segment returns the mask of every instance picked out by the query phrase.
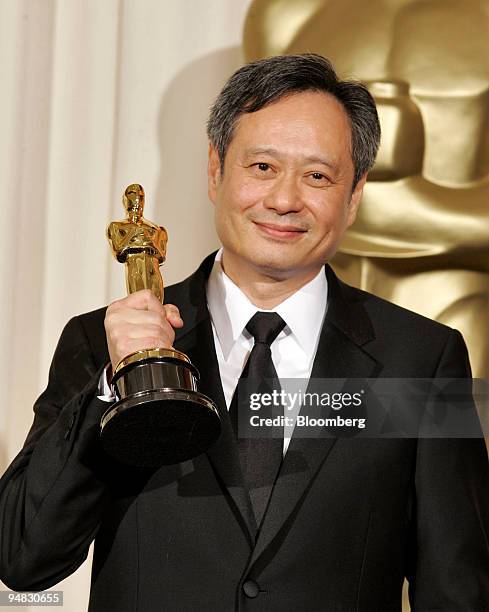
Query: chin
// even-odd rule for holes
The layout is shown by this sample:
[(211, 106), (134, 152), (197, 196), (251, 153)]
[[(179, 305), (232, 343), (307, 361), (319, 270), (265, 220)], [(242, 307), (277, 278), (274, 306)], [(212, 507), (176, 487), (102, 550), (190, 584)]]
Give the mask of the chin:
[(261, 256), (254, 256), (251, 262), (255, 268), (272, 277), (281, 278), (291, 277), (299, 273), (306, 268), (307, 268), (302, 261), (298, 261), (297, 258), (285, 257), (282, 255), (272, 254), (265, 254)]

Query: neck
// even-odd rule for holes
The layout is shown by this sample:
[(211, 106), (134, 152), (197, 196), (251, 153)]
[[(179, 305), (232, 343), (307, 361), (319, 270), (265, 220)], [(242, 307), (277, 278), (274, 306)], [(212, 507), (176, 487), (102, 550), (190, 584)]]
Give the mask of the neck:
[(322, 267), (316, 267), (303, 271), (299, 274), (293, 274), (280, 271), (265, 271), (251, 267), (244, 267), (237, 264), (223, 252), (221, 265), (225, 273), (241, 290), (256, 307), (265, 310), (272, 310), (313, 279)]
[(141, 216), (140, 212), (136, 209), (129, 211), (128, 215), (128, 219), (133, 223), (137, 223), (140, 221), (141, 217)]

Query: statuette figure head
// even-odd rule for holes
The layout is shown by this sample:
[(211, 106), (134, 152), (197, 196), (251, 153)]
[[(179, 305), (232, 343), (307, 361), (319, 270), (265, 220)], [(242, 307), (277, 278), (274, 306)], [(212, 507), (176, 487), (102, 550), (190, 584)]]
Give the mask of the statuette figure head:
[(129, 219), (138, 220), (142, 218), (144, 208), (145, 196), (144, 190), (142, 186), (138, 184), (131, 184), (126, 189), (123, 196), (123, 204)]

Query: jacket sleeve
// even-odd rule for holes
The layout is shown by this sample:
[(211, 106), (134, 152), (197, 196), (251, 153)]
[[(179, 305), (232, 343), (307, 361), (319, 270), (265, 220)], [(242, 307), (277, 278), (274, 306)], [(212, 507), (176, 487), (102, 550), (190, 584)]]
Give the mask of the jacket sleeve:
[[(487, 453), (483, 437), (475, 438), (419, 439), (418, 444), (415, 481), (416, 499), (416, 511), (410, 545), (409, 597), (412, 609), (417, 612), (440, 610), (444, 612), (480, 612), (489, 608), (489, 474)], [(445, 345), (434, 378), (470, 378), (470, 367), (465, 344), (459, 332), (452, 330)]]
[(107, 405), (96, 398), (98, 381), (102, 368), (97, 369), (81, 322), (76, 316), (64, 328), (55, 352), (50, 370), (48, 386), (34, 405), (35, 418), (23, 447), (0, 481), (0, 578), (13, 590), (39, 590), (48, 588), (75, 571), (86, 558), (90, 544), (96, 534), (104, 508), (108, 502), (108, 489), (103, 479), (98, 477), (87, 458), (93, 455), (92, 450), (97, 447), (99, 421)]

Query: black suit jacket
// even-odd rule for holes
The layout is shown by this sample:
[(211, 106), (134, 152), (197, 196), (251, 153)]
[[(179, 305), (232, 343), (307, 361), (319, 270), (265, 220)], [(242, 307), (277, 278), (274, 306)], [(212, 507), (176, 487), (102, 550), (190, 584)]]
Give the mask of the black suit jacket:
[[(166, 300), (179, 306), (185, 326), (177, 332), (175, 347), (187, 353), (201, 372), (201, 391), (215, 399), (224, 425), (220, 439), (207, 453), (184, 463), (155, 470), (131, 470), (109, 461), (98, 445), (98, 423), (107, 405), (96, 398), (97, 381), (108, 358), (103, 323), (105, 308), (72, 319), (64, 329), (52, 363), (48, 387), (35, 404), (35, 420), (23, 448), (0, 483), (1, 577), (9, 587), (19, 590), (47, 589), (74, 571), (86, 557), (90, 543), (95, 539), (90, 608), (94, 612), (227, 611), (360, 611), (391, 612), (400, 611), (403, 576), (409, 577), (412, 605), (416, 611), (479, 612), (489, 609), (489, 478), (485, 446), (481, 439), (292, 439), (259, 535), (243, 481), (222, 390), (205, 295), (205, 283), (214, 259), (211, 255), (190, 278), (166, 290)], [(343, 284), (327, 266), (330, 302), (313, 367), (312, 377), (464, 377), (470, 375), (467, 354), (460, 333)]]

